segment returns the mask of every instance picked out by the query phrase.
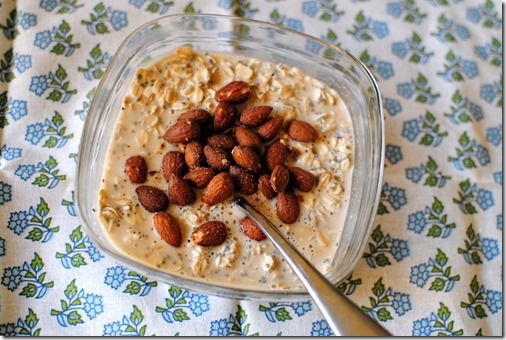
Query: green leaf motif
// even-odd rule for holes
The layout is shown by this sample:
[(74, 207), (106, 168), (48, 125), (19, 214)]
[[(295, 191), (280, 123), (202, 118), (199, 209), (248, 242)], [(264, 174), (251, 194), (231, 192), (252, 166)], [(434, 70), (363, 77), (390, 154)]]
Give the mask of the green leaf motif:
[(437, 277), (432, 283), (430, 288), (429, 289), (429, 290), (438, 291), (442, 291), (445, 287), (445, 280), (439, 277)]
[(82, 323), (84, 323), (80, 314), (76, 311), (71, 311), (68, 316), (67, 319), (70, 325), (76, 325)]
[[(70, 300), (74, 298), (77, 294), (77, 288), (75, 284), (75, 279), (73, 279), (64, 291), (65, 296)], [(64, 309), (66, 309), (65, 307)]]
[(446, 265), (447, 261), (448, 261), (448, 257), (446, 255), (442, 250), (438, 248), (437, 250), (437, 254), (435, 259), (436, 263), (442, 266)]
[(438, 317), (444, 321), (448, 320), (450, 318), (451, 314), (451, 313), (446, 305), (444, 305), (441, 301), (440, 303), (440, 307), (438, 310), (438, 314), (437, 312)]
[(84, 258), (81, 254), (76, 254), (71, 257), (71, 264), (72, 266), (77, 268), (79, 267), (87, 264)]
[(36, 285), (32, 283), (28, 283), (27, 285), (23, 287), (22, 292), (19, 294), (22, 296), (30, 297), (34, 297), (37, 292), (38, 289)]
[(292, 318), (289, 313), (284, 307), (282, 308), (280, 308), (275, 312), (276, 318), (278, 321), (282, 321), (291, 320)]
[[(140, 293), (141, 286), (137, 281), (133, 281), (129, 283), (123, 292), (132, 295), (136, 295)], [(169, 308), (172, 306), (168, 306)], [(172, 305), (172, 302), (171, 303)]]
[(374, 285), (372, 291), (375, 295), (379, 297), (380, 296), (385, 292), (385, 288), (382, 282), (382, 278), (380, 278)]
[(383, 322), (390, 320), (394, 319), (393, 318), (391, 315), (391, 314), (386, 308), (382, 308), (378, 310), (377, 315), (379, 320)]
[(81, 232), (81, 228), (80, 226), (78, 227), (72, 231), (69, 237), (72, 242), (76, 243), (80, 241), (83, 237), (83, 233)]
[(173, 313), (174, 320), (180, 322), (190, 319), (187, 314), (182, 308), (177, 308), (179, 309), (175, 309)]
[(139, 308), (137, 306), (133, 305), (133, 311), (130, 316), (130, 319), (133, 324), (137, 326), (138, 325), (143, 321), (143, 315)]
[(30, 266), (35, 272), (39, 272), (44, 266), (44, 263), (40, 256), (36, 253), (35, 254), (34, 258), (31, 262)]

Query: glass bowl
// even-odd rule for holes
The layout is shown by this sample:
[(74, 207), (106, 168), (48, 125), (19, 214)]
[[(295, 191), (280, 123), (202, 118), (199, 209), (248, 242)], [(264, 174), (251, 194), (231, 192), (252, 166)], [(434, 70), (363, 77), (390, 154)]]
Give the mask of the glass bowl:
[(351, 117), (354, 140), (350, 198), (340, 241), (327, 278), (336, 285), (349, 275), (361, 257), (373, 224), (382, 183), (384, 147), (384, 129), (380, 94), (374, 78), (366, 67), (357, 59), (344, 50), (320, 40), (292, 30), (258, 21), (226, 16), (204, 15), (175, 15), (159, 18), (140, 27), (129, 35), (116, 52), (100, 82), (88, 113), (80, 143), (76, 186), (78, 214), (88, 235), (99, 249), (124, 266), (157, 280), (208, 294), (241, 299), (291, 299), (308, 298), (305, 290), (258, 290), (231, 288), (205, 283), (169, 273), (147, 266), (124, 255), (113, 245), (99, 219), (97, 206), (98, 198), (108, 145), (125, 95), (135, 72), (140, 66), (145, 66), (184, 45), (190, 45), (197, 51), (203, 51), (234, 54), (297, 67), (305, 73), (319, 80), (337, 91), (347, 107)]

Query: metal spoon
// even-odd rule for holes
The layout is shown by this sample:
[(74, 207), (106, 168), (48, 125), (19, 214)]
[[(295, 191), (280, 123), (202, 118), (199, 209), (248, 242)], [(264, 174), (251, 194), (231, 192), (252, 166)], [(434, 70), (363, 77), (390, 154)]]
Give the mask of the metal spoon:
[(269, 220), (249, 204), (249, 202), (242, 198), (236, 198), (233, 203), (243, 211), (253, 220), (254, 220), (266, 235), (282, 254), (298, 276), (316, 303), (335, 335), (350, 336), (392, 336), (391, 334), (362, 311), (339, 291), (316, 269), (312, 266)]

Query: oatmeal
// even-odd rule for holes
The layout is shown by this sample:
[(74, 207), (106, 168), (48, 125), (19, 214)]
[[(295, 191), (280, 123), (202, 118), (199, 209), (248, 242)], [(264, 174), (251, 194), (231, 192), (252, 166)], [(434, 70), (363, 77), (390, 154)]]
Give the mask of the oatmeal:
[[(321, 272), (328, 273), (339, 241), (348, 205), (350, 180), (352, 168), (352, 131), (347, 110), (336, 91), (293, 67), (230, 55), (198, 52), (184, 47), (144, 68), (137, 70), (124, 101), (108, 150), (98, 204), (100, 219), (116, 247), (130, 258), (167, 272), (201, 281), (232, 287), (271, 290), (299, 289), (302, 285), (278, 251), (231, 202), (234, 195), (242, 195), (277, 226)], [(251, 92), (246, 100), (232, 103), (237, 111), (232, 130), (227, 120), (232, 109), (220, 100), (224, 87), (233, 82), (248, 85)], [(258, 167), (242, 160), (257, 156), (262, 165)], [(213, 191), (225, 191), (231, 186), (234, 191), (218, 199)], [(212, 239), (201, 239), (216, 229)], [(280, 208), (295, 204), (297, 209)], [(214, 115), (210, 124), (207, 112)], [(299, 134), (305, 138), (293, 138)]]

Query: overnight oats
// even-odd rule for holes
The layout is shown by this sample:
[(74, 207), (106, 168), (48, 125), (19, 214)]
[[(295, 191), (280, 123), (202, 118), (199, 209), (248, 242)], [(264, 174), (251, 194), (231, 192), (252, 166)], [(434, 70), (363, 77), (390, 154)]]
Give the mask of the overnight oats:
[(195, 51), (188, 47), (183, 47), (146, 67), (137, 70), (126, 95), (107, 152), (107, 157), (97, 204), (100, 220), (115, 246), (130, 258), (168, 273), (223, 286), (260, 290), (300, 289), (302, 285), (287, 263), (254, 222), (232, 204), (233, 197), (242, 196), (274, 223), (323, 274), (329, 272), (339, 242), (348, 205), (353, 159), (353, 135), (348, 111), (336, 91), (294, 67), (231, 55)]

